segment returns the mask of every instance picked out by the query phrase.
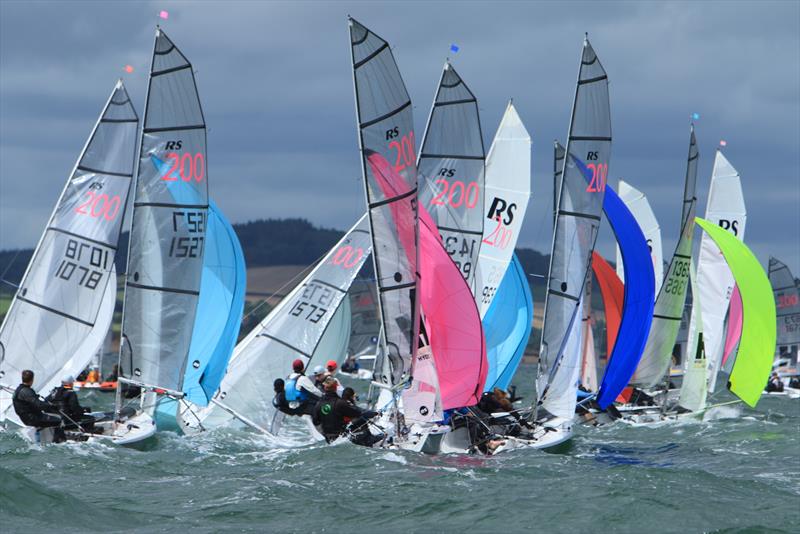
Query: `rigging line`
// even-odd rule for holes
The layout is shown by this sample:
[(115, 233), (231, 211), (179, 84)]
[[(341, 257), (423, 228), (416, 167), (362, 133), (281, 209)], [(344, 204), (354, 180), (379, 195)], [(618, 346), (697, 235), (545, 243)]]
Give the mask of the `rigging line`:
[(17, 249), (16, 254), (15, 252), (14, 256), (8, 264), (0, 277), (5, 283), (5, 277), (6, 275), (22, 250), (23, 249)]

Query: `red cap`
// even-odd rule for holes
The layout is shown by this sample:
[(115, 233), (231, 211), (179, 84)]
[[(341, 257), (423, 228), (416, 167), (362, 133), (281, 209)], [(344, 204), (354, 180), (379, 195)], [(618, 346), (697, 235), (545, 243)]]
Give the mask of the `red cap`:
[(326, 364), (326, 367), (329, 371), (337, 369), (337, 365), (336, 361), (332, 360), (328, 360)]
[(298, 359), (293, 360), (292, 367), (295, 372), (302, 372), (304, 368), (304, 364), (302, 360), (298, 358)]

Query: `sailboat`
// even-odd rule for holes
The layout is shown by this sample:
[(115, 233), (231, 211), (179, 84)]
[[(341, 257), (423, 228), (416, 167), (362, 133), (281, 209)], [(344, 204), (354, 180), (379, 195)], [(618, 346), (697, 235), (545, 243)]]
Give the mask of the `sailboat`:
[[(37, 389), (44, 395), (59, 384), (63, 375), (78, 375), (103, 344), (112, 322), (117, 286), (114, 262), (132, 178), (138, 118), (121, 79), (115, 85), (62, 191), (34, 252), (0, 330), (0, 419), (6, 427), (23, 428), (24, 435), (33, 441), (44, 442), (53, 441), (52, 429), (38, 430), (24, 427), (14, 412), (11, 401), (14, 390), (10, 387), (24, 369), (34, 370)], [(106, 437), (111, 437), (112, 423), (108, 421), (102, 424)]]
[[(642, 357), (630, 382), (637, 389), (652, 393), (652, 388), (668, 384), (671, 358), (680, 327), (689, 281), (696, 201), (695, 195), (697, 168), (699, 156), (693, 125), (690, 129), (689, 146), (681, 212), (681, 228), (679, 239), (668, 266), (666, 277), (657, 295), (654, 308), (652, 325)], [(618, 406), (622, 412), (629, 409), (634, 412), (645, 411), (660, 411), (660, 407), (665, 405), (667, 392), (665, 387), (661, 399), (656, 399), (657, 406)]]
[(556, 446), (571, 438), (575, 410), (582, 341), (581, 330), (584, 289), (589, 271), (591, 258), (600, 224), (606, 185), (611, 145), (610, 113), (607, 76), (587, 37), (584, 41), (558, 198), (545, 307), (545, 311), (537, 377), (537, 397), (530, 416), (535, 431), (525, 436), (506, 436), (505, 448), (528, 447), (542, 448)]
[[(148, 84), (131, 225), (122, 325), (122, 340), (120, 350), (120, 383), (125, 384), (129, 397), (138, 398), (138, 414), (151, 419), (149, 435), (158, 430), (183, 430), (180, 413), (189, 400), (202, 404), (216, 387), (238, 333), (244, 298), (244, 259), (235, 233), (219, 209), (209, 200), (206, 149), (206, 126), (191, 63), (161, 28), (157, 28)], [(120, 411), (131, 401), (124, 401), (122, 388), (118, 388), (115, 410)], [(149, 437), (143, 433), (138, 440)]]
[(365, 214), (298, 284), (236, 347), (219, 386), (207, 407), (196, 412), (196, 417), (183, 416), (183, 421), (196, 431), (211, 429), (234, 422), (269, 435), (279, 434), (283, 421), (283, 414), (272, 405), (274, 379), (285, 377), (294, 359), (299, 358), (304, 361), (307, 368), (326, 361), (336, 355), (344, 356), (350, 336), (350, 304), (347, 294), (350, 285), (370, 255), (371, 249), (367, 218)]
[[(694, 303), (690, 323), (687, 353), (691, 355), (684, 364), (684, 381), (681, 388), (679, 404), (683, 409), (701, 413), (706, 407), (707, 396), (714, 392), (724, 346), (724, 321), (734, 287), (734, 278), (725, 259), (707, 232), (701, 238), (697, 267), (697, 285), (699, 293), (693, 293)], [(739, 175), (718, 148), (712, 174), (705, 219), (712, 220), (740, 240), (744, 239), (746, 213)], [(697, 355), (698, 339), (701, 331), (705, 357), (705, 362), (691, 356)]]
[(533, 300), (526, 274), (514, 251), (526, 213), (531, 191), (531, 138), (513, 104), (509, 102), (496, 133), (486, 160), (484, 214), (484, 231), (478, 263), (475, 298), (478, 305), (486, 335), (488, 370), (484, 391), (496, 389), (507, 390), (521, 362), (531, 333), (533, 312)]
[(787, 359), (788, 367), (796, 367), (798, 363), (798, 347), (800, 347), (800, 291), (793, 275), (787, 266), (776, 258), (770, 256), (769, 265), (769, 278), (773, 289), (778, 315), (777, 348), (777, 357)]

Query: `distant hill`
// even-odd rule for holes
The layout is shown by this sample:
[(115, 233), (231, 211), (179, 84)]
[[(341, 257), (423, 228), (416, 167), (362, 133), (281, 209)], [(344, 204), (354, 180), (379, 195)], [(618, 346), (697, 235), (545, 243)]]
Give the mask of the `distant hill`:
[[(290, 265), (295, 266), (312, 264), (324, 254), (344, 235), (343, 231), (315, 226), (306, 219), (266, 219), (233, 225), (243, 248), (248, 268)], [(0, 251), (0, 273), (5, 281), (15, 284), (19, 283), (32, 254), (32, 249)], [(546, 275), (550, 257), (532, 249), (517, 249), (517, 254), (527, 273), (531, 274)], [(118, 274), (125, 272), (128, 243), (128, 233), (123, 233), (116, 260)], [(535, 283), (536, 278), (531, 285), (544, 285)]]

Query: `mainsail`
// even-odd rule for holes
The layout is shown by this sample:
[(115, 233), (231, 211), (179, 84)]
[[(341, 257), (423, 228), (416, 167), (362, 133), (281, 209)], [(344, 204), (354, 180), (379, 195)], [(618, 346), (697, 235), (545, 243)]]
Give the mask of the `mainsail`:
[[(776, 342), (776, 309), (770, 284), (767, 275), (753, 254), (736, 235), (729, 232), (717, 222), (696, 218), (697, 223), (713, 241), (721, 253), (729, 268), (741, 294), (743, 313), (743, 325), (739, 351), (728, 382), (728, 389), (751, 407), (755, 407), (761, 396), (771, 371)], [(705, 306), (702, 312), (705, 321)]]
[[(218, 390), (212, 400), (215, 405), (201, 415), (203, 425), (209, 427), (217, 426), (231, 420), (234, 413), (260, 425), (269, 426), (276, 411), (272, 405), (272, 380), (286, 376), (291, 370), (291, 362), (298, 357), (308, 365), (317, 360), (322, 363), (328, 359), (339, 359), (346, 348), (346, 338), (341, 349), (337, 340), (350, 332), (350, 312), (347, 290), (371, 252), (367, 216), (364, 215), (297, 286), (236, 346)], [(333, 332), (323, 341), (327, 331)]]
[[(475, 294), (481, 317), (485, 317), (508, 269), (522, 225), (531, 192), (531, 138), (515, 109), (513, 103), (509, 102), (486, 159), (483, 236), (476, 275)], [(495, 326), (486, 324), (488, 331)]]
[(645, 346), (651, 325), (655, 296), (655, 280), (651, 256), (647, 241), (634, 216), (610, 186), (606, 188), (603, 209), (615, 235), (621, 254), (625, 275), (623, 312), (617, 338), (612, 351), (608, 357), (608, 363), (597, 396), (598, 405), (604, 409), (613, 402), (628, 383), (637, 366)]
[(777, 312), (778, 325), (777, 330), (777, 343), (779, 355), (791, 355), (795, 364), (797, 363), (798, 344), (800, 346), (800, 291), (792, 274), (786, 265), (777, 259), (771, 257), (769, 261), (769, 278), (773, 289)]
[(498, 288), (487, 313), (483, 319), (484, 330), (486, 338), (488, 370), (484, 391), (490, 391), (496, 387), (502, 390), (507, 390), (524, 354), (531, 332), (534, 307), (530, 289), (525, 271), (515, 254)]
[(581, 307), (584, 287), (599, 227), (607, 178), (611, 144), (611, 127), (607, 76), (587, 37), (584, 43), (571, 120), (564, 168), (558, 198), (558, 208), (552, 248), (537, 380), (537, 405), (553, 415), (568, 419), (574, 416), (581, 347)]
[[(373, 259), (379, 294), (386, 355), (390, 363), (391, 376), (384, 375), (379, 379), (396, 384), (409, 377), (418, 346), (419, 318), (419, 305), (417, 291), (418, 273), (417, 180), (414, 130), (411, 102), (388, 43), (350, 17), (349, 22), (352, 64), (363, 174), (373, 248)], [(372, 154), (379, 155), (382, 162), (367, 163)], [(390, 161), (391, 175), (382, 165)]]
[[(37, 389), (45, 393), (58, 384), (62, 374), (76, 374), (85, 367), (103, 343), (112, 321), (117, 286), (114, 262), (132, 178), (138, 118), (123, 85), (120, 80), (115, 86), (98, 119), (59, 197), (0, 329), (0, 384), (18, 380), (22, 370), (31, 369), (35, 372)], [(11, 394), (0, 390), (0, 420), (16, 417), (11, 409)]]
[[(697, 267), (698, 287), (702, 309), (702, 331), (708, 367), (708, 391), (713, 393), (722, 356), (725, 332), (724, 323), (734, 285), (734, 279), (729, 267), (714, 241), (708, 234), (704, 233), (701, 238)], [(740, 241), (744, 239), (746, 213), (739, 175), (718, 149), (714, 163), (706, 212), (706, 219), (711, 220), (737, 237)], [(689, 355), (694, 353), (693, 334), (700, 325), (696, 317), (691, 320), (688, 350)], [(696, 302), (692, 310), (698, 308)]]
[[(640, 191), (621, 179), (619, 185), (619, 196), (631, 212), (645, 236), (651, 255), (655, 278), (655, 292), (659, 292), (663, 279), (663, 258), (660, 226), (645, 195)], [(617, 273), (621, 280), (625, 282), (621, 251), (618, 245), (616, 257), (616, 267)]]
[(476, 97), (448, 61), (444, 67), (431, 110), (418, 161), (418, 173), (421, 186), (420, 199), (436, 223), (445, 248), (472, 289), (484, 226), (483, 208), (484, 204), (484, 166), (485, 154)]
[[(640, 387), (649, 388), (663, 381), (668, 371), (674, 346), (680, 329), (689, 280), (696, 201), (695, 191), (696, 187), (697, 166), (699, 157), (693, 126), (690, 132), (690, 140), (683, 196), (680, 236), (667, 270), (667, 275), (656, 298), (651, 329), (643, 355), (630, 383)], [(689, 353), (688, 359), (693, 357), (695, 353)]]
[(206, 127), (191, 64), (160, 28), (156, 32), (148, 87), (131, 226), (123, 315), (120, 361), (122, 376), (145, 386), (181, 391), (189, 353), (201, 283), (208, 222), (208, 185), (206, 155)]

